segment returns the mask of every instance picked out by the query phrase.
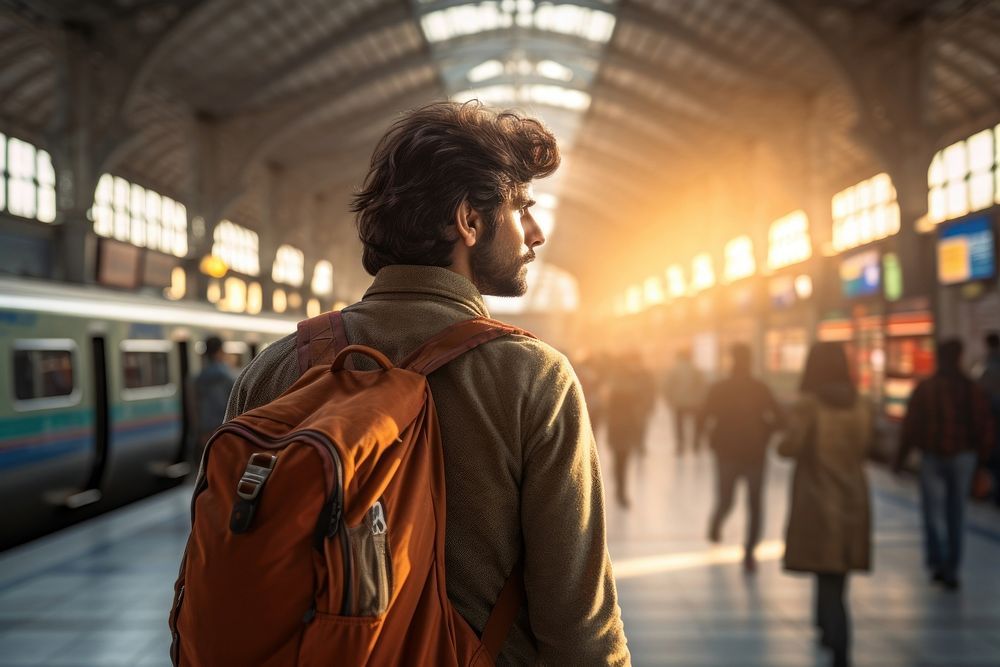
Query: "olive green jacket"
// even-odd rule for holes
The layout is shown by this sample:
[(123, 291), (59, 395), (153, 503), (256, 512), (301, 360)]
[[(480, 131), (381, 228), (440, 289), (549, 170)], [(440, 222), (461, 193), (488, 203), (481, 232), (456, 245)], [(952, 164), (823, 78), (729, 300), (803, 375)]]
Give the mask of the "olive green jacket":
[(849, 406), (835, 407), (810, 395), (803, 395), (790, 411), (786, 435), (778, 449), (780, 455), (796, 459), (786, 535), (785, 568), (793, 571), (823, 573), (845, 573), (853, 570), (868, 571), (871, 566), (871, 537), (872, 525), (868, 484), (865, 472), (865, 463), (873, 432), (871, 409), (863, 399), (857, 399)]
[[(604, 501), (597, 452), (579, 382), (565, 357), (543, 342), (523, 336), (506, 336), (468, 352), (428, 377), (440, 422), (445, 464), (447, 503), (446, 550), (447, 588), (452, 603), (477, 632), (481, 632), (502, 585), (523, 552), (527, 603), (507, 641), (499, 664), (571, 666), (630, 664), (605, 537)], [(348, 342), (372, 346), (397, 362), (435, 333), (455, 322), (489, 314), (474, 284), (448, 269), (421, 266), (389, 266), (380, 271), (362, 301), (343, 310)], [(227, 419), (272, 400), (289, 387), (298, 376), (294, 334), (266, 348), (240, 375), (230, 400)]]

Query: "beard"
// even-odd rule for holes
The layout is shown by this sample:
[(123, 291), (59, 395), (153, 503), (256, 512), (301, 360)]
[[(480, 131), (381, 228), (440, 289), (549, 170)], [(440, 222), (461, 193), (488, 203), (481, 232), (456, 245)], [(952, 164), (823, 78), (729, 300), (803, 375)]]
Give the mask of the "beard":
[(535, 259), (535, 251), (529, 250), (522, 255), (517, 247), (504, 247), (494, 238), (490, 242), (474, 247), (470, 257), (470, 265), (474, 283), (483, 295), (507, 297), (522, 297), (527, 291), (527, 264)]

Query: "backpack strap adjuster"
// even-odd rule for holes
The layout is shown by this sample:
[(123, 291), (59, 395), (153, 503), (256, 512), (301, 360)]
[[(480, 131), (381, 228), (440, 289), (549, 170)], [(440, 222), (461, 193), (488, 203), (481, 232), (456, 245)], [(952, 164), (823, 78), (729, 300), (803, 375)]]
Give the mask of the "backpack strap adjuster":
[(253, 453), (250, 458), (243, 474), (237, 486), (237, 495), (245, 500), (252, 501), (256, 499), (274, 468), (277, 461), (277, 456), (260, 453)]
[(236, 491), (238, 497), (233, 506), (230, 521), (230, 529), (235, 534), (245, 533), (250, 529), (260, 495), (266, 481), (276, 466), (278, 456), (261, 453), (253, 453), (250, 458), (242, 476), (237, 485)]

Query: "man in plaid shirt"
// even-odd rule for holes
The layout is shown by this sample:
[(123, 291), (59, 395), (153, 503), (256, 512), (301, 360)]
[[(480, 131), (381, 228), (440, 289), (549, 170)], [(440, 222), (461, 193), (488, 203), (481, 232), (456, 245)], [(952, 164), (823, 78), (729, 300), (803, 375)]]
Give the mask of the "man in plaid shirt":
[[(938, 348), (938, 366), (935, 374), (918, 384), (910, 398), (904, 420), (895, 468), (901, 469), (911, 449), (921, 449), (920, 484), (926, 561), (934, 580), (952, 591), (959, 587), (958, 575), (964, 531), (964, 511), (976, 469), (983, 471), (993, 444), (993, 424), (988, 399), (983, 389), (967, 376), (961, 368), (962, 344), (957, 338), (941, 342)], [(942, 538), (939, 522), (943, 517), (946, 537)]]

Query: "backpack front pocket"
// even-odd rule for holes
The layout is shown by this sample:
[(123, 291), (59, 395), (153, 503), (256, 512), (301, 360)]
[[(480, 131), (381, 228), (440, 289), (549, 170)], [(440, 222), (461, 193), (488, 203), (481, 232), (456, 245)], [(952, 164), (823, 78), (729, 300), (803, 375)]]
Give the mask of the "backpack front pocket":
[(379, 500), (372, 506), (358, 526), (349, 529), (356, 588), (354, 616), (379, 616), (386, 612), (392, 592), (392, 568), (388, 537), (388, 524), (383, 502)]

